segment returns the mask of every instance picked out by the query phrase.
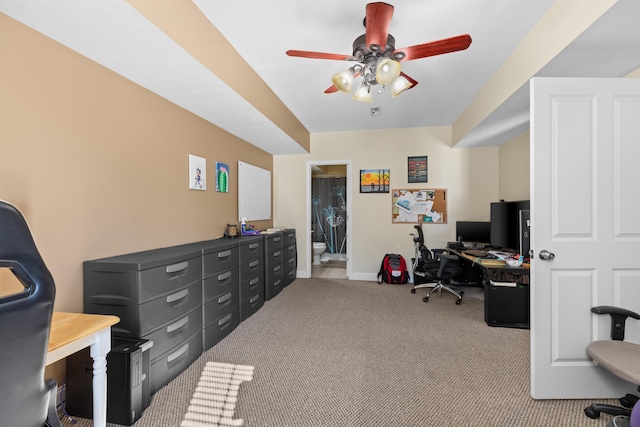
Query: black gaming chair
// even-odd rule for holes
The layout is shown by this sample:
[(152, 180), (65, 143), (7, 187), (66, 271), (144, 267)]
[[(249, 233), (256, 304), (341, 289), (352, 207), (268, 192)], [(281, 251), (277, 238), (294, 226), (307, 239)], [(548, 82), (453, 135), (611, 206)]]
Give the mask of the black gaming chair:
[(457, 256), (447, 254), (445, 249), (439, 249), (429, 250), (424, 243), (424, 236), (422, 229), (419, 225), (414, 225), (418, 235), (412, 234), (414, 242), (415, 254), (413, 261), (414, 285), (410, 292), (416, 293), (416, 289), (425, 288), (432, 288), (429, 292), (423, 299), (424, 302), (428, 302), (432, 292), (445, 290), (457, 297), (456, 304), (460, 304), (465, 290), (454, 285), (455, 279), (464, 275), (464, 269), (459, 265)]
[(2, 381), (0, 389), (0, 425), (22, 427), (61, 427), (56, 410), (56, 399), (57, 389), (55, 380), (44, 380), (45, 365), (55, 294), (55, 284), (36, 247), (29, 229), (21, 213), (14, 206), (0, 200), (0, 268), (12, 272), (24, 287), (21, 292), (0, 296), (0, 377)]
[[(635, 385), (640, 387), (640, 371), (638, 367), (640, 363), (640, 345), (624, 341), (626, 320), (629, 317), (640, 321), (640, 315), (632, 311), (617, 307), (609, 306), (601, 306), (590, 309), (594, 314), (609, 314), (611, 318), (611, 340), (599, 340), (591, 342), (587, 347), (587, 352), (594, 362), (619, 377)], [(584, 409), (585, 414), (589, 417), (594, 419), (599, 417), (601, 413), (630, 417), (633, 406), (638, 402), (639, 398), (633, 394), (628, 394), (620, 399), (621, 406), (598, 403), (593, 404)]]

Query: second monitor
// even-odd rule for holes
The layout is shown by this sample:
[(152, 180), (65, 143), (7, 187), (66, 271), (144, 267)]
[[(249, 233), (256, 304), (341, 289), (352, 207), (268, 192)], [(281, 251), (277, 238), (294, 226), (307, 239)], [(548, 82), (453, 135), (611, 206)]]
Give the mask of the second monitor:
[(461, 242), (490, 243), (491, 232), (490, 228), (492, 224), (490, 222), (476, 221), (456, 221), (456, 241)]

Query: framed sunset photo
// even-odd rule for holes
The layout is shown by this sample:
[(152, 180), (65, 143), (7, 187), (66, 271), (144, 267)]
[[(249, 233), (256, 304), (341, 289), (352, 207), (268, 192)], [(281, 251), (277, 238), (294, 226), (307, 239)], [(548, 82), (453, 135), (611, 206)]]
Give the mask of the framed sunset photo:
[(367, 169), (365, 170), (360, 170), (360, 193), (389, 193), (390, 185), (390, 169)]

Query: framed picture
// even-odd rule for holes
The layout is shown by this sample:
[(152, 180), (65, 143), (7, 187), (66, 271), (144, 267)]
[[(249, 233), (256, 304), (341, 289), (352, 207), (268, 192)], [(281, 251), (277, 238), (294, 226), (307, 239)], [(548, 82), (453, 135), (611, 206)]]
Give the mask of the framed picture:
[(408, 157), (408, 183), (424, 183), (428, 182), (428, 166), (427, 162), (428, 156), (415, 156), (411, 157)]
[(225, 193), (229, 192), (229, 166), (226, 164), (220, 162), (216, 162), (216, 192), (221, 192)]
[(189, 189), (196, 190), (206, 190), (206, 159), (204, 158), (193, 155), (189, 155)]
[(366, 169), (364, 170), (360, 170), (360, 193), (389, 193), (390, 179), (390, 169)]

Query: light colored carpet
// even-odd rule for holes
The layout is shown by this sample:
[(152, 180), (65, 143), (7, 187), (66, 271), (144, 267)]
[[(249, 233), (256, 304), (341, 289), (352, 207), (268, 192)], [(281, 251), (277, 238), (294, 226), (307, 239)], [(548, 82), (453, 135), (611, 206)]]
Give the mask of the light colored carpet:
[[(423, 292), (410, 293), (411, 285), (380, 285), (375, 282), (315, 279), (298, 279), (241, 324), (227, 337), (204, 354), (174, 380), (155, 394), (151, 405), (134, 427), (179, 427), (207, 362), (254, 366), (253, 379), (240, 387), (234, 415), (248, 427), (460, 427), (545, 427), (604, 426), (609, 419), (589, 420), (581, 411), (590, 402), (575, 400), (534, 401), (530, 396), (529, 355), (529, 330), (488, 327), (484, 321), (484, 302), (478, 298), (465, 298), (459, 306), (452, 295), (433, 296), (427, 304), (422, 301)], [(86, 420), (78, 420), (76, 427), (88, 427)]]
[(245, 381), (252, 381), (254, 367), (250, 366), (238, 365), (214, 362), (207, 362), (203, 370), (187, 411), (180, 427), (208, 427), (243, 426), (243, 419), (233, 419), (241, 383)]

